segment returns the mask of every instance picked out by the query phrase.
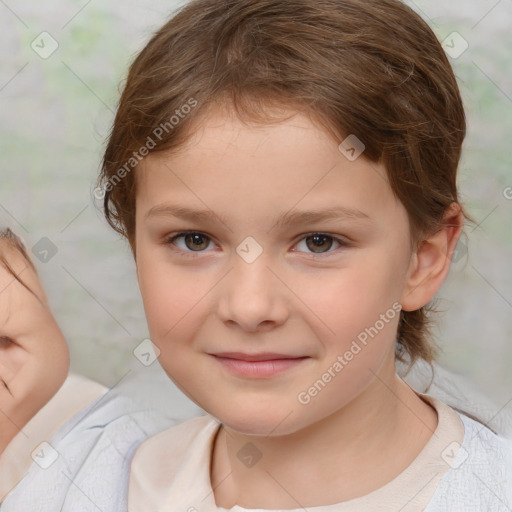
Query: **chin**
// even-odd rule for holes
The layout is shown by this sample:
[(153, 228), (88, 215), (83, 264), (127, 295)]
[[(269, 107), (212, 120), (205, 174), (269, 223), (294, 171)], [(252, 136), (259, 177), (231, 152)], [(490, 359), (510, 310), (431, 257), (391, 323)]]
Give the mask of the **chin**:
[(228, 410), (220, 410), (209, 412), (230, 429), (244, 435), (268, 437), (292, 434), (301, 428), (294, 414), (290, 414), (291, 410), (281, 407), (277, 407), (273, 409), (268, 407), (262, 408), (236, 408), (232, 407)]

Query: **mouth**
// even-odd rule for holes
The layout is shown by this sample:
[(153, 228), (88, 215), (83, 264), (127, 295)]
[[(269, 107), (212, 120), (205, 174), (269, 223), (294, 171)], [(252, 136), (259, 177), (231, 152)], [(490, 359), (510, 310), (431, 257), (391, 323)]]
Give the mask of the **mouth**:
[(208, 354), (221, 364), (221, 366), (230, 372), (242, 377), (263, 378), (268, 378), (284, 372), (300, 365), (310, 357), (306, 356), (296, 356), (287, 354), (271, 353), (263, 353), (249, 354), (237, 352), (222, 352), (224, 353)]

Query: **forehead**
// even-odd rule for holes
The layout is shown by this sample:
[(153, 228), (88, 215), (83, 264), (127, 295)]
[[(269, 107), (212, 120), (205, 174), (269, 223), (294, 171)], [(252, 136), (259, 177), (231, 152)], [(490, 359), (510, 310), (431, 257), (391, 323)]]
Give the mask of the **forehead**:
[(394, 210), (400, 206), (390, 188), (384, 166), (364, 158), (364, 154), (351, 161), (340, 150), (338, 141), (303, 114), (297, 113), (287, 120), (267, 124), (244, 122), (223, 110), (211, 111), (196, 127), (187, 142), (176, 151), (152, 153), (137, 168), (137, 213), (138, 217), (157, 204), (172, 200), (179, 200), (215, 210), (220, 215), (219, 209), (249, 215), (255, 219), (262, 213), (290, 210), (295, 207), (315, 209), (338, 206), (362, 210), (370, 216), (375, 216), (387, 209)]
[[(307, 115), (300, 112), (287, 109), (268, 108), (267, 112), (268, 118), (266, 122), (261, 119), (257, 121), (248, 115), (239, 116), (234, 109), (224, 104), (212, 108), (196, 119), (188, 129), (188, 136), (185, 142), (171, 151), (163, 153), (164, 157), (181, 158), (201, 157), (203, 153), (216, 153), (223, 156), (236, 158), (240, 152), (244, 153), (246, 160), (257, 157), (274, 146), (278, 150), (275, 156), (283, 157), (283, 150), (287, 147), (301, 147), (302, 152), (308, 152), (314, 144), (317, 150), (325, 150), (327, 146), (332, 146), (333, 142), (332, 135), (330, 135)], [(154, 156), (158, 157), (162, 155), (157, 153), (149, 155), (149, 162)], [(303, 145), (304, 139), (310, 140), (313, 144)], [(238, 147), (241, 151), (237, 152)]]

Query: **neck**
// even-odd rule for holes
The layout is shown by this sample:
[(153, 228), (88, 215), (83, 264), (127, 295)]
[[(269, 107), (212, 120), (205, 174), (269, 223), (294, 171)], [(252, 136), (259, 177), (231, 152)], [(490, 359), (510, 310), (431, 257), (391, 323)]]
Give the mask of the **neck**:
[[(437, 425), (437, 416), (432, 407), (419, 398), (413, 390), (396, 375), (394, 369), (386, 381), (380, 375), (355, 399), (332, 415), (293, 434), (274, 437), (247, 436), (222, 426), (214, 442), (211, 472), (212, 485), (217, 505), (227, 508), (238, 505), (248, 508), (298, 508), (334, 504), (367, 494), (383, 486), (401, 473), (416, 457), (431, 437)], [(255, 465), (246, 468), (237, 457), (239, 450), (249, 442), (254, 444), (263, 456)]]

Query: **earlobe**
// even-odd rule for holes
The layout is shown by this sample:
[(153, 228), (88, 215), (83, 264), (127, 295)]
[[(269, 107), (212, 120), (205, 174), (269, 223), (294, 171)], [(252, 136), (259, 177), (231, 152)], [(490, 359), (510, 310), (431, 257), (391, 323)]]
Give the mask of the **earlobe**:
[(459, 204), (454, 202), (445, 213), (440, 229), (421, 242), (412, 257), (408, 277), (401, 302), (403, 311), (414, 311), (424, 306), (432, 299), (443, 283), (449, 270), (452, 256), (463, 227), (463, 215)]

